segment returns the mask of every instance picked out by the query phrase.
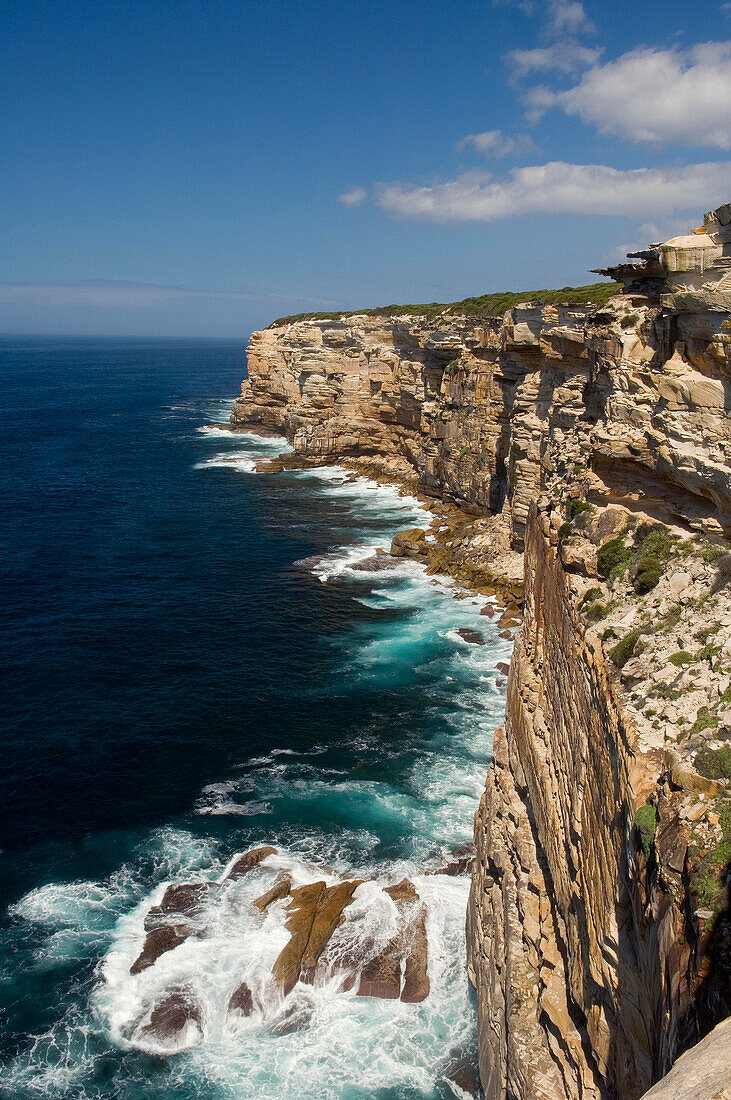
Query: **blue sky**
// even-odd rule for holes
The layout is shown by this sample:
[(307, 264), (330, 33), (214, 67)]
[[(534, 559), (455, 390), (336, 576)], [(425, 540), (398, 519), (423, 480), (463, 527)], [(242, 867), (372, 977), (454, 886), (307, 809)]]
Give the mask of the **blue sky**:
[(684, 231), (707, 209), (731, 198), (731, 3), (526, 0), (476, 3), (286, 2), (36, 2), (17, 0), (0, 15), (1, 152), (0, 165), (0, 332), (240, 336), (286, 312), (458, 298), (500, 289), (527, 289), (593, 281), (586, 269), (617, 259), (626, 249)]

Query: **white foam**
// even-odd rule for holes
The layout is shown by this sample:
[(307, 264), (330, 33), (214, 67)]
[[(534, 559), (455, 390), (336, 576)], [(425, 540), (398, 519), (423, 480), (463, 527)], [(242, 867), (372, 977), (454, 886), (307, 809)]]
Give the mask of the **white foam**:
[[(152, 1008), (172, 987), (192, 990), (202, 1013), (203, 1041), (185, 1055), (185, 1077), (216, 1082), (238, 1097), (270, 1100), (291, 1094), (292, 1082), (297, 1081), (297, 1095), (337, 1098), (366, 1085), (370, 1090), (415, 1088), (429, 1094), (436, 1085), (445, 1053), (472, 1035), (462, 948), (462, 930), (467, 881), (415, 875), (414, 882), (426, 904), (431, 991), (425, 1003), (413, 1005), (362, 997), (340, 991), (337, 977), (311, 986), (297, 985), (285, 1004), (271, 982), (271, 965), (288, 939), (285, 903), (274, 903), (262, 916), (250, 904), (270, 883), (281, 868), (286, 867), (298, 885), (324, 878), (328, 884), (336, 880), (326, 872), (309, 866), (292, 853), (282, 852), (242, 879), (225, 885), (220, 904), (211, 907), (204, 918), (206, 936), (193, 937), (158, 959), (154, 966), (134, 977), (128, 971), (144, 940), (143, 915), (161, 898), (165, 883), (119, 924), (115, 942), (103, 965), (103, 981), (95, 992), (95, 1007), (115, 1045), (153, 1050), (155, 1045), (140, 1031)], [(332, 941), (332, 957), (345, 956), (354, 943), (367, 946), (367, 956), (378, 953), (397, 928), (395, 906), (376, 883), (361, 885)], [(251, 1018), (227, 1018), (226, 1007), (231, 994), (243, 979), (252, 991), (256, 1008)], [(278, 1028), (285, 1018), (298, 1020), (302, 1028), (283, 1035)], [(195, 1029), (179, 1043), (200, 1041)]]
[(242, 454), (235, 454), (228, 452), (224, 452), (206, 460), (201, 461), (195, 464), (194, 469), (203, 469), (216, 467), (231, 468), (247, 473), (252, 473), (256, 472), (257, 462), (262, 456), (253, 456)]

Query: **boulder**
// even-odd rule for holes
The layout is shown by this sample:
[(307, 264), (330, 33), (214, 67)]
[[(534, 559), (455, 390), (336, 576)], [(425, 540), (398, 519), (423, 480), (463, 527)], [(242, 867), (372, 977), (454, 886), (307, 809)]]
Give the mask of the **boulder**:
[(248, 851), (236, 860), (231, 869), (226, 876), (225, 881), (233, 880), (242, 877), (248, 873), (270, 855), (277, 854), (277, 848), (270, 846), (261, 846)]
[(462, 627), (457, 629), (457, 633), (462, 639), (471, 644), (480, 645), (485, 645), (485, 640), (483, 636), (480, 632), (470, 628)]
[(285, 996), (293, 989), (299, 979), (302, 958), (308, 941), (318, 902), (325, 887), (324, 880), (297, 888), (293, 891), (290, 906), (291, 914), (286, 922), (286, 927), (291, 933), (290, 939), (275, 961), (272, 971), (276, 981)]
[(428, 954), (428, 946), (425, 922), (426, 911), (413, 884), (407, 878), (398, 883), (385, 888), (385, 892), (394, 900), (404, 924), (397, 946), (404, 960), (404, 980), (400, 995), (402, 1001), (413, 1003), (423, 1001), (429, 993), (430, 984), (427, 972)]
[(276, 879), (271, 888), (254, 900), (253, 905), (264, 913), (269, 905), (273, 902), (289, 895), (292, 885), (292, 877), (287, 873), (282, 873)]
[(377, 997), (384, 999), (398, 999), (401, 991), (401, 956), (398, 941), (394, 939), (386, 949), (367, 962), (361, 969), (357, 993), (361, 996)]
[(352, 880), (338, 883), (328, 888), (323, 881), (293, 889), (286, 926), (291, 933), (290, 939), (275, 961), (272, 972), (280, 988), (286, 997), (300, 979), (312, 983), (319, 958), (341, 919), (344, 908), (351, 902), (353, 894), (361, 880)]
[(158, 923), (171, 916), (186, 917), (197, 917), (201, 912), (211, 884), (205, 883), (177, 884), (169, 885), (159, 906), (152, 906), (145, 919), (145, 929), (149, 930)]
[(473, 843), (458, 846), (449, 854), (452, 858), (436, 870), (428, 872), (426, 874), (443, 874), (454, 877), (471, 873), (475, 852)]
[(130, 974), (135, 975), (152, 966), (159, 958), (163, 954), (177, 947), (187, 940), (193, 934), (194, 930), (189, 924), (165, 924), (154, 926), (148, 931), (142, 951), (130, 968)]
[(411, 528), (397, 533), (392, 540), (390, 551), (391, 556), (398, 557), (420, 558), (427, 553), (427, 547), (425, 543), (426, 532), (420, 528)]
[(252, 992), (246, 981), (242, 981), (232, 994), (229, 1000), (227, 1011), (229, 1015), (236, 1013), (247, 1017), (251, 1015), (254, 1010), (254, 1000)]

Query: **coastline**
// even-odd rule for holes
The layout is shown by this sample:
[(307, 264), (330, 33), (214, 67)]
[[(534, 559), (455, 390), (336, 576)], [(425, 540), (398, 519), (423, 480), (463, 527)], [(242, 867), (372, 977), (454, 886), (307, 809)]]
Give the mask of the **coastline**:
[[(728, 1013), (728, 845), (731, 841), (731, 786), (726, 743), (731, 734), (731, 594), (727, 586), (731, 501), (724, 390), (729, 349), (727, 294), (696, 301), (681, 293), (660, 298), (656, 277), (597, 307), (521, 302), (499, 318), (352, 315), (321, 319), (293, 318), (251, 337), (248, 378), (232, 413), (232, 425), (274, 427), (287, 436), (295, 452), (269, 468), (335, 463), (404, 482), (437, 499), (430, 536), (405, 530), (393, 541), (392, 552), (424, 561), (481, 591), (501, 589), (518, 631), (509, 677), (506, 724), (495, 732), (495, 754), (475, 824), (477, 849), (468, 922), (469, 974), (478, 993), (481, 1083), (489, 1096), (600, 1098), (613, 1089), (621, 1100), (637, 1100), (670, 1066), (675, 1058)], [(509, 589), (523, 571), (524, 590)]]

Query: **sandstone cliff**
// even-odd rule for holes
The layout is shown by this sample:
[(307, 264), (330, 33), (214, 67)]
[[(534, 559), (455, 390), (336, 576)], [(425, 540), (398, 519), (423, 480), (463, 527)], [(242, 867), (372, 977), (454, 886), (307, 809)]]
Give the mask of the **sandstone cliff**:
[(301, 461), (352, 460), (407, 482), (476, 518), (452, 544), (462, 566), (489, 579), (522, 552), (526, 603), (509, 676), (506, 724), (495, 736), (494, 758), (475, 825), (477, 856), (468, 916), (469, 972), (478, 992), (481, 1074), (486, 1097), (639, 1097), (667, 1072), (676, 1057), (731, 1011), (727, 874), (731, 845), (731, 591), (731, 352), (731, 325), (723, 262), (725, 224), (710, 214), (708, 237), (720, 258), (720, 284), (687, 290), (664, 281), (655, 256), (646, 282), (633, 264), (632, 288), (600, 307), (525, 303), (498, 317), (351, 316), (297, 321), (254, 334), (248, 351), (249, 377), (231, 415), (234, 427), (261, 426), (287, 433)]

